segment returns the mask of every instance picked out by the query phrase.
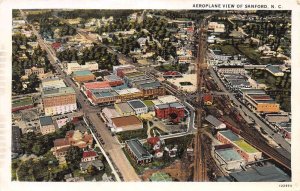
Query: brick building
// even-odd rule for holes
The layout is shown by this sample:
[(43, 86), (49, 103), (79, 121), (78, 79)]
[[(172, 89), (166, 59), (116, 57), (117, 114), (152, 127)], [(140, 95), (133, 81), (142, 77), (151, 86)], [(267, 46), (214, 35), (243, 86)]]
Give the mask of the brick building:
[(42, 93), (42, 97), (45, 114), (47, 116), (53, 115), (62, 114), (73, 111), (77, 109), (76, 100), (76, 95), (74, 89), (70, 87), (65, 87), (57, 89), (47, 90)]
[(94, 73), (93, 75), (89, 70), (83, 70), (81, 71), (74, 71), (73, 73), (73, 77), (76, 82), (81, 83), (90, 81), (94, 81), (95, 79)]
[(173, 122), (177, 123), (185, 116), (184, 111), (184, 106), (178, 102), (173, 102), (175, 103), (169, 103), (157, 105), (155, 105), (155, 114), (157, 118), (164, 119), (168, 119)]

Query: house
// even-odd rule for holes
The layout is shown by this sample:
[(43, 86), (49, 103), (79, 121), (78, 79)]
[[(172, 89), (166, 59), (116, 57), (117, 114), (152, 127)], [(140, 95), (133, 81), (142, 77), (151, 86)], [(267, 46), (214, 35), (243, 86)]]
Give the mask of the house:
[(148, 112), (148, 109), (146, 105), (140, 100), (132, 100), (127, 102), (135, 112), (136, 115), (139, 115), (144, 114)]
[(117, 117), (112, 119), (111, 118), (112, 124), (112, 131), (118, 132), (125, 131), (136, 130), (141, 129), (143, 128), (143, 124), (141, 120), (137, 117), (134, 115), (132, 115), (130, 116)]
[(53, 155), (58, 159), (64, 157), (67, 153), (68, 149), (72, 146), (74, 146), (78, 147), (82, 149), (84, 148), (91, 147), (93, 143), (93, 139), (92, 135), (87, 133), (87, 132), (83, 134), (78, 130), (71, 130), (66, 133), (65, 138), (62, 138), (54, 140), (54, 146), (51, 150), (53, 151)]
[(55, 132), (55, 128), (52, 118), (48, 116), (43, 116), (45, 117), (40, 117), (39, 121), (40, 123), (40, 130), (42, 134), (43, 135), (44, 135)]
[(153, 161), (153, 157), (143, 146), (139, 141), (138, 139), (133, 139), (129, 140), (126, 140), (125, 143), (125, 148), (128, 152), (130, 155), (130, 156), (134, 158), (137, 164), (145, 164), (149, 163)]
[(81, 162), (85, 162), (92, 161), (96, 160), (97, 156), (98, 156), (96, 152), (91, 150), (92, 151), (84, 151), (82, 157)]
[(32, 74), (41, 75), (39, 74), (44, 74), (44, 68), (43, 68), (31, 67), (33, 68), (25, 69), (25, 76), (30, 76)]
[(91, 161), (83, 162), (80, 163), (80, 170), (85, 173), (86, 173), (88, 169), (90, 166), (94, 166), (96, 169), (100, 171), (104, 169), (104, 166), (101, 160), (96, 159), (96, 160)]
[(205, 94), (204, 93), (203, 98), (204, 105), (212, 105), (213, 101), (213, 96), (210, 94)]

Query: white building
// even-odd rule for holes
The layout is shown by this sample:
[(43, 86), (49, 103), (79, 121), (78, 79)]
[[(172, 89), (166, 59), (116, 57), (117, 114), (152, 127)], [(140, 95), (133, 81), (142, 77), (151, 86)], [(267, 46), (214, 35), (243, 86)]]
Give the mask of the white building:
[(210, 22), (208, 25), (208, 30), (216, 33), (221, 33), (225, 32), (225, 26), (224, 24), (220, 24), (216, 22)]
[(98, 68), (98, 63), (94, 62), (86, 62), (85, 65), (80, 65), (76, 62), (69, 62), (71, 63), (66, 63), (66, 72), (69, 76), (72, 72), (76, 71), (80, 71), (85, 70), (93, 71), (98, 70), (99, 66)]
[(128, 101), (128, 103), (133, 109), (137, 115), (139, 115), (144, 114), (148, 112), (148, 109), (146, 105), (140, 100), (130, 100), (132, 101)]

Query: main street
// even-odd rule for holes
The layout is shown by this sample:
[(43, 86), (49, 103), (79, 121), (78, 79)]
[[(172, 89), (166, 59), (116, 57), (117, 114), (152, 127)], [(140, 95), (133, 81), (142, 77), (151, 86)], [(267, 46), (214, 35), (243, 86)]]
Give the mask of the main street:
[[(124, 181), (140, 181), (140, 179), (129, 162), (127, 158), (123, 152), (119, 143), (109, 132), (105, 125), (99, 118), (96, 113), (101, 111), (96, 109), (90, 105), (86, 99), (80, 91), (80, 90), (72, 80), (70, 76), (66, 75), (62, 70), (57, 64), (57, 58), (46, 44), (34, 27), (31, 24), (34, 35), (36, 35), (39, 44), (41, 48), (47, 52), (47, 56), (50, 62), (55, 68), (56, 70), (63, 79), (67, 85), (72, 87), (75, 91), (77, 100), (80, 105), (81, 105), (83, 113), (88, 117), (98, 133), (101, 137), (107, 146), (104, 147), (104, 149), (109, 155), (120, 172), (122, 174)], [(25, 21), (29, 24), (26, 17), (25, 13), (21, 10), (20, 11), (22, 16)]]
[[(210, 73), (217, 84), (222, 91), (226, 93), (229, 97), (238, 107), (236, 107), (244, 118), (248, 118), (250, 121), (249, 117), (250, 117), (254, 120), (256, 124), (263, 128), (264, 131), (268, 133), (268, 135), (272, 137), (278, 145), (279, 143), (283, 149), (278, 149), (278, 153), (279, 152), (284, 156), (289, 159), (291, 159), (290, 152), (291, 154), (291, 147), (289, 143), (280, 135), (276, 133), (265, 123), (252, 111), (247, 107), (244, 105), (237, 99), (236, 98), (233, 93), (231, 93), (226, 89), (224, 85), (221, 81), (212, 67), (209, 67), (209, 69)], [(246, 115), (243, 114), (245, 113)]]

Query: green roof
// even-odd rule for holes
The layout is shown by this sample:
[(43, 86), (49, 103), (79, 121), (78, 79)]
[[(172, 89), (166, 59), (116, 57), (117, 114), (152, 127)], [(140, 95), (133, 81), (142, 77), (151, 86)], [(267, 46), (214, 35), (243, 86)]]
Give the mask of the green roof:
[(258, 150), (253, 147), (243, 140), (237, 140), (239, 141), (234, 141), (235, 144), (243, 150), (248, 153), (252, 153), (259, 152)]
[(30, 105), (34, 103), (33, 102), (31, 98), (32, 97), (24, 97), (24, 98), (12, 100), (12, 106), (13, 108), (17, 107)]
[(149, 107), (153, 106), (155, 104), (150, 100), (145, 100), (143, 101), (146, 106)]
[(154, 182), (168, 182), (172, 181), (172, 179), (168, 174), (160, 172), (156, 172), (158, 173), (153, 173), (151, 177), (150, 178), (151, 181)]
[(80, 71), (75, 71), (73, 72), (73, 76), (80, 76), (93, 75), (91, 71), (87, 70), (84, 70)]
[(70, 94), (75, 94), (75, 90), (71, 87), (62, 87), (62, 88), (47, 90), (44, 91), (42, 95), (42, 97), (49, 97), (58, 96)]

